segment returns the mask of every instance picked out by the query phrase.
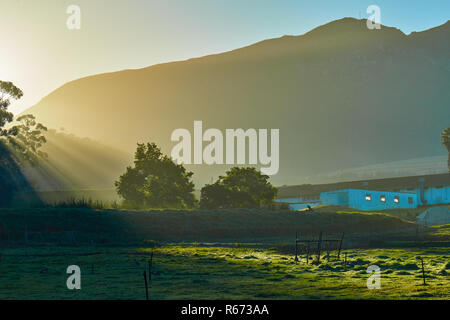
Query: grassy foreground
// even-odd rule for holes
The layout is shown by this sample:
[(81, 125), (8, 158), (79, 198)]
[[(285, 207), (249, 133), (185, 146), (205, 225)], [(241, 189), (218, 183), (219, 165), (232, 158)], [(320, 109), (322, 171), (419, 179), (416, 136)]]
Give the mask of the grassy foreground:
[[(147, 270), (150, 253), (154, 249), (153, 272), (150, 293), (151, 299), (449, 299), (450, 245), (449, 225), (420, 228), (415, 223), (384, 213), (355, 212), (345, 208), (329, 207), (310, 212), (247, 210), (200, 211), (130, 211), (71, 208), (0, 209), (0, 299), (145, 299), (143, 272)], [(294, 261), (294, 239), (297, 231), (300, 239), (316, 239), (321, 231), (324, 239), (336, 239), (345, 231), (345, 238), (340, 260), (336, 259), (336, 247), (323, 244), (320, 264), (306, 263), (303, 243), (299, 245), (300, 261)], [(81, 290), (68, 291), (66, 268), (71, 265), (78, 265), (81, 269)], [(367, 289), (367, 267), (377, 265), (381, 271), (381, 290)], [(419, 256), (424, 261), (426, 282), (424, 286)], [(331, 249), (329, 261), (326, 256), (326, 248)], [(316, 257), (317, 251), (312, 248), (312, 256)]]
[[(387, 249), (347, 250), (347, 264), (344, 268), (343, 259), (327, 261), (324, 255), (320, 265), (306, 264), (304, 256), (300, 256), (300, 262), (295, 262), (293, 255), (280, 253), (275, 249), (261, 248), (254, 244), (240, 245), (219, 244), (211, 245), (206, 244), (186, 245), (174, 244), (155, 249), (152, 280), (150, 291), (151, 299), (449, 299), (450, 285), (449, 277), (450, 267), (448, 250), (444, 248), (410, 249)], [(49, 247), (43, 248), (20, 248), (3, 250), (3, 256), (0, 265), (0, 299), (145, 299), (143, 271), (147, 269), (147, 263), (151, 249), (139, 248), (87, 248)], [(81, 290), (70, 291), (66, 287), (66, 268), (73, 264), (79, 265), (82, 273)], [(366, 284), (369, 276), (366, 271), (369, 265), (378, 265), (381, 269), (381, 289), (368, 290)], [(417, 256), (424, 258), (427, 286), (423, 285), (420, 266)]]

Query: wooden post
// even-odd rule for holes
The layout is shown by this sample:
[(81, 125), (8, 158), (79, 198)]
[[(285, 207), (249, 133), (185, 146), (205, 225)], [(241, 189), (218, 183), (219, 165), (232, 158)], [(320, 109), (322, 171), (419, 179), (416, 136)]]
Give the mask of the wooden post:
[(342, 248), (343, 238), (344, 240), (344, 235), (345, 233), (343, 232), (339, 243), (338, 256), (338, 260), (340, 260), (340, 253)]
[(298, 259), (298, 234), (296, 231), (295, 244), (295, 262), (296, 262), (300, 261)]
[(309, 262), (310, 249), (310, 245), (308, 242), (307, 247), (306, 263), (308, 264)]
[(423, 282), (424, 287), (426, 284), (425, 276), (424, 265), (423, 259), (420, 257), (419, 258), (421, 261), (422, 270)]
[(149, 300), (148, 289), (147, 277), (146, 272), (145, 269), (143, 273), (145, 285), (146, 296), (146, 300)]
[(330, 252), (330, 244), (331, 243), (327, 242), (326, 248), (327, 256), (326, 254), (327, 262), (329, 262)]
[(320, 263), (321, 248), (322, 240), (322, 233), (321, 231), (319, 235), (318, 248), (317, 259), (317, 263)]
[(347, 258), (347, 252), (345, 252), (344, 263), (344, 270), (346, 270)]

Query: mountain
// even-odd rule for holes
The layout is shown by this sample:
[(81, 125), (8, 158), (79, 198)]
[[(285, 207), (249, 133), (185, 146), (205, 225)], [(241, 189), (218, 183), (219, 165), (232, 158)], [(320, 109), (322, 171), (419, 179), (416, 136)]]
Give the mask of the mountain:
[[(130, 153), (134, 150), (137, 142), (155, 141), (169, 155), (174, 143), (170, 141), (171, 133), (178, 128), (186, 128), (193, 132), (193, 120), (202, 120), (205, 128), (280, 128), (280, 172), (271, 179), (274, 184), (295, 184), (303, 177), (355, 167), (416, 158), (443, 155), (446, 151), (440, 144), (440, 132), (450, 125), (450, 21), (441, 26), (425, 31), (406, 35), (396, 28), (384, 26), (379, 30), (367, 30), (366, 20), (344, 18), (319, 27), (301, 36), (288, 36), (264, 41), (229, 52), (135, 70), (128, 70), (92, 76), (67, 83), (44, 98), (36, 105), (24, 112), (35, 114), (39, 121), (52, 128), (63, 127), (78, 136), (92, 138)], [(189, 166), (195, 173), (196, 181), (201, 184), (224, 172), (226, 166)]]
[(133, 159), (132, 155), (102, 144), (92, 139), (86, 138), (80, 138), (68, 133), (49, 130), (46, 134), (47, 143), (41, 148), (48, 156), (46, 160), (40, 162), (39, 166), (28, 166), (24, 168), (24, 173), (28, 180), (32, 185), (35, 191), (41, 192), (52, 191), (77, 190), (92, 190), (113, 189), (115, 180), (125, 172), (126, 167), (132, 163)]
[(310, 177), (305, 178), (302, 182), (304, 184), (314, 184), (335, 183), (345, 181), (355, 181), (403, 177), (422, 175), (442, 174), (448, 172), (447, 161), (447, 156), (435, 156), (397, 161), (377, 164), (341, 170), (334, 172), (323, 173)]

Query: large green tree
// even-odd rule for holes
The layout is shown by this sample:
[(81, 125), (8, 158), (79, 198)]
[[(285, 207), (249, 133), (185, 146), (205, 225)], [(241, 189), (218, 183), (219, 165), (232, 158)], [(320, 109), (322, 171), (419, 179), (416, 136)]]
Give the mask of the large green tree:
[(446, 148), (448, 152), (448, 169), (450, 173), (450, 127), (447, 127), (441, 134), (441, 141), (443, 146), (446, 147)]
[(220, 176), (217, 181), (202, 188), (201, 193), (200, 207), (207, 209), (236, 208), (258, 208), (272, 204), (277, 194), (277, 189), (268, 182), (269, 176), (263, 174), (259, 171), (252, 167), (234, 167), (227, 171), (225, 176)]
[(163, 154), (156, 144), (152, 143), (138, 144), (135, 154), (134, 167), (127, 167), (126, 172), (115, 183), (116, 189), (118, 193), (124, 200), (126, 205), (138, 208), (193, 208), (196, 204), (196, 200), (194, 194), (194, 184), (192, 181), (193, 172), (187, 172), (183, 165), (176, 164), (167, 156)]

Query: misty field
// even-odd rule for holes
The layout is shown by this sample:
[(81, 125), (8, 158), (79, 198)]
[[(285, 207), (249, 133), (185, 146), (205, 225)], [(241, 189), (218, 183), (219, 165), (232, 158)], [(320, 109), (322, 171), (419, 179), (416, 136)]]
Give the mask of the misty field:
[[(450, 290), (449, 271), (450, 273), (449, 252), (447, 248), (405, 249), (361, 249), (347, 250), (347, 262), (345, 268), (343, 254), (340, 261), (333, 259), (327, 261), (324, 254), (320, 265), (307, 264), (303, 256), (295, 263), (293, 255), (280, 253), (276, 248), (265, 248), (259, 244), (170, 244), (154, 249), (153, 270), (149, 299), (428, 299), (448, 299)], [(147, 248), (69, 247), (18, 248), (2, 250), (2, 259), (0, 263), (0, 299), (145, 299), (143, 271), (147, 269), (151, 249)], [(68, 290), (66, 286), (66, 267), (73, 264), (81, 267), (81, 290)], [(367, 266), (376, 264), (381, 268), (381, 290), (367, 290)], [(424, 260), (427, 285), (423, 285), (421, 265), (418, 256)]]

